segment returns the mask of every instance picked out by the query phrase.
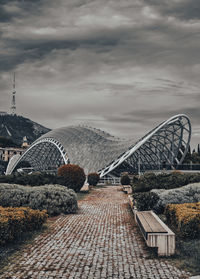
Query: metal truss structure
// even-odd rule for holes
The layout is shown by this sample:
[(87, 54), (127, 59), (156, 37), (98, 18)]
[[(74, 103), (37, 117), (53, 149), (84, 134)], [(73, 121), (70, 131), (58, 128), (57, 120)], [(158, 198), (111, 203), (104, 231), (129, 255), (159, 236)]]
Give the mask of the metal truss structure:
[(53, 130), (44, 135), (34, 142), (20, 158), (18, 157), (12, 159), (7, 168), (6, 174), (10, 174), (18, 168), (23, 161), (28, 162), (35, 171), (48, 171), (52, 170), (56, 171), (60, 165), (70, 163), (77, 164), (84, 168), (86, 173), (93, 172), (98, 172), (100, 177), (111, 176), (119, 177), (122, 172), (136, 173), (141, 169), (142, 171), (159, 169), (162, 166), (167, 165), (173, 168), (182, 163), (187, 152), (191, 137), (191, 126), (189, 118), (186, 115), (180, 114), (172, 117), (155, 128), (142, 138), (135, 143), (131, 140), (122, 140), (100, 130), (84, 126), (72, 126)]

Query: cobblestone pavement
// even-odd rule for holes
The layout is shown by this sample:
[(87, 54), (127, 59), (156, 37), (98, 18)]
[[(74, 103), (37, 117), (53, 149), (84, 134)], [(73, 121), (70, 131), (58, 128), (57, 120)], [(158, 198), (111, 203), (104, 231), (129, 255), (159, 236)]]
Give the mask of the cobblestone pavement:
[(189, 274), (183, 272), (170, 264), (164, 260), (150, 258), (149, 253), (139, 232), (135, 225), (133, 217), (128, 204), (128, 199), (118, 186), (111, 186), (113, 187), (99, 188), (94, 190), (83, 200), (79, 202), (79, 214), (62, 216), (57, 219), (52, 225), (52, 229), (38, 236), (30, 247), (24, 249), (9, 265), (5, 271), (0, 276), (1, 279), (26, 279), (30, 278), (39, 279), (69, 278), (86, 279), (105, 279), (118, 278), (123, 279), (138, 278), (145, 279), (149, 278), (163, 279), (188, 278)]

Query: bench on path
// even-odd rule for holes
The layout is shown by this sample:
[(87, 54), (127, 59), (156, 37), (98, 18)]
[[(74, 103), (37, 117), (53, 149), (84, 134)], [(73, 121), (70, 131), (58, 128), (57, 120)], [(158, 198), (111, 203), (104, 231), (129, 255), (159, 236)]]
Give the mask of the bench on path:
[(146, 242), (147, 246), (152, 247), (158, 247), (158, 256), (170, 256), (174, 254), (175, 252), (175, 235), (161, 219), (152, 211), (136, 211), (135, 214), (135, 218), (138, 225)]
[(122, 185), (122, 188), (123, 192), (128, 193), (126, 194), (131, 194), (132, 192), (132, 187), (129, 185)]
[(89, 190), (89, 184), (87, 183), (86, 182), (80, 190), (80, 192), (88, 192)]

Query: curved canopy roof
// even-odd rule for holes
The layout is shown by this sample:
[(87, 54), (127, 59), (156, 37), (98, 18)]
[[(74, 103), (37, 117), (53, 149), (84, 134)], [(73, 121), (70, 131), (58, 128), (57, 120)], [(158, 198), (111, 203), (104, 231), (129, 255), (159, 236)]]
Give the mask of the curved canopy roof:
[(86, 173), (98, 171), (102, 177), (108, 174), (118, 175), (123, 171), (133, 171), (137, 169), (138, 163), (138, 159), (147, 169), (152, 168), (164, 161), (168, 164), (172, 165), (181, 163), (187, 151), (189, 145), (191, 134), (191, 126), (188, 117), (184, 115), (177, 115), (160, 124), (141, 139), (135, 143), (133, 140), (122, 140), (100, 130), (84, 126), (72, 126), (56, 129), (49, 132), (42, 136), (32, 144), (24, 154), (19, 158), (13, 159), (7, 169), (7, 173), (12, 173), (12, 171), (18, 167), (20, 162), (24, 161), (28, 161), (35, 170), (44, 171), (55, 169), (63, 164), (69, 163), (77, 164), (84, 168)]

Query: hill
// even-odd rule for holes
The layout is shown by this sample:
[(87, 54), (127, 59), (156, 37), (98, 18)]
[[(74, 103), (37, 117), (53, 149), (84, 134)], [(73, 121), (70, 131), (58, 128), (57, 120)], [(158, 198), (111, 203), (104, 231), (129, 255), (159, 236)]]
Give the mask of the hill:
[(25, 135), (27, 138), (29, 143), (31, 143), (41, 136), (42, 135), (50, 131), (51, 130), (27, 118), (21, 116), (15, 115), (11, 115), (7, 114), (5, 115), (0, 115), (0, 137), (6, 138), (11, 140), (16, 146), (21, 146), (23, 138)]

